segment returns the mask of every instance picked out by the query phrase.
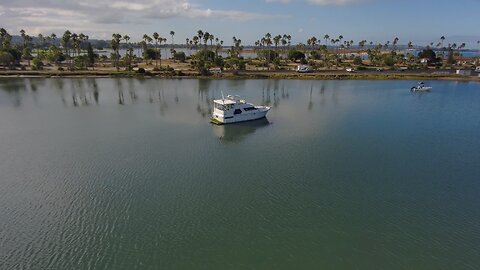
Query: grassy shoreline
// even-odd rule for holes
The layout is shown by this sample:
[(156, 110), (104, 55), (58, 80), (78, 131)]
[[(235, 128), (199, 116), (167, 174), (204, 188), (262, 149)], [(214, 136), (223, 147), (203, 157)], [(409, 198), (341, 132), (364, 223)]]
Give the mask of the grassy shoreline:
[(366, 72), (347, 73), (343, 72), (324, 72), (302, 73), (297, 73), (293, 71), (283, 72), (255, 71), (245, 71), (234, 74), (229, 72), (208, 76), (202, 76), (194, 72), (184, 73), (180, 75), (166, 72), (152, 72), (148, 74), (140, 74), (132, 72), (120, 71), (107, 71), (103, 70), (93, 71), (62, 71), (45, 70), (41, 71), (0, 71), (0, 78), (13, 78), (17, 77), (30, 78), (71, 77), (138, 77), (177, 78), (227, 79), (295, 79), (318, 80), (446, 80), (469, 81), (480, 81), (480, 77), (476, 76), (465, 76), (453, 74), (440, 74), (418, 73), (411, 72), (407, 73), (393, 72), (372, 73)]

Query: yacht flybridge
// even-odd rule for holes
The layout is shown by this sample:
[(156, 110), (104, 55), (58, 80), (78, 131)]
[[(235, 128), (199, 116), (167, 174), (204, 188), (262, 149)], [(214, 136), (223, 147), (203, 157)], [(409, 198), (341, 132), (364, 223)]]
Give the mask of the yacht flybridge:
[(267, 113), (271, 108), (267, 106), (255, 106), (236, 95), (235, 96), (229, 95), (225, 98), (222, 92), (222, 99), (214, 100), (214, 107), (212, 115), (211, 122), (217, 124), (226, 124), (239, 122), (248, 121), (259, 119), (265, 117)]

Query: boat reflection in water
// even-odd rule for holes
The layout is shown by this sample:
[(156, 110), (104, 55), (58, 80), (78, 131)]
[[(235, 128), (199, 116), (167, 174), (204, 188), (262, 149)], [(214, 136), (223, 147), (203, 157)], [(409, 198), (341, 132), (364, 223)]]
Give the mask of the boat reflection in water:
[(243, 140), (250, 134), (254, 133), (257, 129), (268, 126), (270, 123), (267, 118), (261, 118), (261, 119), (250, 121), (237, 123), (230, 125), (216, 125), (212, 124), (213, 132), (215, 136), (219, 138), (223, 142), (228, 143), (232, 143), (239, 142)]

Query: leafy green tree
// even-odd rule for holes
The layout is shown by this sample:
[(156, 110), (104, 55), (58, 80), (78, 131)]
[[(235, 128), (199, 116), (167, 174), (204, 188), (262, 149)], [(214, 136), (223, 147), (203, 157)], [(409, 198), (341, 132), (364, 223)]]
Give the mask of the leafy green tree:
[(88, 64), (89, 66), (89, 61), (87, 56), (85, 55), (81, 55), (79, 56), (74, 58), (73, 60), (73, 64), (76, 69), (78, 69), (82, 70), (87, 69)]
[(88, 66), (92, 67), (94, 70), (95, 66), (95, 60), (97, 56), (94, 52), (92, 46), (90, 42), (88, 42), (87, 47), (87, 52)]
[(31, 49), (29, 47), (25, 47), (23, 50), (22, 55), (23, 59), (27, 60), (28, 62), (28, 66), (30, 66), (30, 60), (32, 60)]
[(226, 60), (226, 64), (225, 65), (226, 67), (236, 71), (239, 70), (245, 70), (246, 68), (246, 62), (242, 59), (244, 58), (233, 57), (231, 57)]
[(5, 51), (0, 51), (0, 65), (5, 66), (11, 66), (14, 61), (14, 57), (9, 52)]
[(453, 65), (454, 64), (455, 64), (454, 52), (453, 49), (450, 48), (448, 52), (447, 64)]
[(389, 55), (390, 56), (385, 56), (383, 60), (385, 65), (388, 66), (393, 66), (395, 65), (395, 61), (393, 57)]
[(277, 59), (279, 55), (278, 54), (276, 51), (269, 49), (267, 50), (263, 50), (258, 53), (258, 55), (262, 58), (264, 58), (267, 62), (271, 62), (276, 59)]
[(362, 58), (360, 56), (356, 56), (353, 61), (353, 64), (358, 65), (362, 65), (363, 63)]
[(32, 62), (33, 66), (32, 64), (32, 69), (35, 70), (39, 70), (43, 69), (43, 63), (39, 57), (35, 57)]
[(240, 44), (242, 43), (241, 39), (238, 39), (235, 37), (232, 38), (233, 42), (233, 46), (232, 44), (230, 51), (229, 49), (230, 58), (231, 57), (237, 58), (241, 56), (240, 55), (243, 49), (243, 46)]
[(0, 31), (0, 43), (1, 49), (9, 49), (10, 45), (11, 36), (10, 36), (6, 30), (7, 29), (1, 28)]
[(173, 55), (174, 60), (180, 61), (181, 62), (185, 62), (186, 58), (186, 56), (184, 52), (182, 51), (178, 52), (175, 52)]
[(421, 58), (425, 58), (429, 60), (427, 61), (431, 63), (435, 63), (437, 62), (437, 58), (436, 54), (432, 49), (428, 47), (429, 48), (424, 49), (420, 52), (418, 53), (418, 57)]
[(302, 52), (298, 50), (292, 50), (294, 49), (290, 50), (289, 49), (288, 55), (288, 59), (292, 60), (293, 61), (297, 61), (303, 59), (305, 59), (305, 54)]
[(15, 48), (11, 48), (7, 49), (3, 49), (3, 52), (6, 52), (13, 56), (13, 60), (12, 65), (19, 65), (22, 57), (22, 53), (19, 49)]
[(144, 50), (144, 55), (143, 57), (147, 60), (152, 60), (157, 59), (159, 54), (158, 50), (157, 50), (150, 48), (146, 48), (148, 49)]
[(317, 50), (313, 50), (309, 52), (309, 59), (320, 60), (321, 58), (321, 53)]
[(56, 46), (55, 45), (51, 45), (47, 51), (45, 57), (48, 62), (53, 63), (57, 63), (65, 60), (65, 57), (61, 50)]

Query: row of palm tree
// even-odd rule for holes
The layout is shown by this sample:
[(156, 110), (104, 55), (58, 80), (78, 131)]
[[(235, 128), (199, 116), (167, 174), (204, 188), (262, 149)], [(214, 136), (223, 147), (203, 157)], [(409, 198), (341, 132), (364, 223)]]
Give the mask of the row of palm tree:
[[(61, 39), (60, 43), (68, 56), (71, 54), (78, 55), (83, 43), (90, 38), (83, 33), (77, 34), (66, 30)], [(284, 50), (287, 43), (290, 48), (291, 42), (291, 35), (286, 34), (273, 36), (269, 33), (266, 33), (265, 36), (255, 42), (255, 47), (270, 49), (273, 44), (276, 52), (279, 45), (283, 45)], [(196, 35), (192, 39), (186, 38), (186, 47), (195, 48), (203, 42), (205, 49), (209, 40), (210, 44), (213, 48), (213, 41), (223, 46), (223, 42), (212, 34), (198, 30)], [(348, 41), (344, 39), (343, 35), (339, 35), (338, 38), (331, 38), (327, 33), (323, 38), (327, 47), (332, 47), (336, 51), (343, 49), (348, 49), (354, 45), (353, 40)], [(466, 47), (465, 42), (458, 45), (455, 43), (448, 43), (448, 46), (444, 46), (445, 36), (441, 36), (435, 47), (432, 41), (428, 46), (443, 52), (450, 49), (462, 49)], [(156, 31), (151, 37), (147, 34), (143, 35), (141, 45), (151, 45), (152, 41), (155, 41), (155, 47), (158, 51), (158, 46), (167, 42), (167, 38), (161, 37)], [(37, 38), (39, 47), (44, 47), (49, 44), (54, 44), (57, 38), (56, 34), (52, 33), (51, 35), (45, 36), (39, 33)], [(0, 44), (1, 48), (10, 46), (11, 36), (4, 28), (0, 28)], [(317, 45), (321, 45), (321, 39), (313, 36), (306, 40), (306, 43), (311, 50), (315, 50)], [(22, 28), (20, 35), (23, 40), (23, 48), (28, 47), (27, 45), (32, 43), (32, 37), (25, 32)], [(395, 52), (398, 46), (399, 38), (395, 37), (392, 42), (388, 41), (382, 46), (387, 50), (392, 44)], [(358, 48), (363, 49), (367, 44), (367, 40), (358, 41)], [(174, 47), (174, 31), (170, 31), (171, 41), (171, 46)], [(413, 48), (411, 40), (408, 44), (408, 48)], [(480, 39), (477, 43), (480, 51)], [(374, 42), (370, 42), (370, 46), (374, 46)]]
[[(357, 50), (362, 51), (373, 49), (381, 51), (390, 50), (393, 56), (397, 54), (400, 39), (397, 37), (384, 43), (374, 43), (373, 41), (361, 40), (355, 44), (353, 40), (346, 40), (342, 34), (332, 39), (329, 34), (325, 34), (322, 39), (315, 36), (309, 37), (306, 41), (306, 45), (299, 44), (302, 49), (312, 51), (321, 50), (328, 60), (328, 53), (333, 53), (334, 57), (338, 59), (342, 51), (345, 59), (347, 51), (353, 48)], [(89, 36), (82, 33), (78, 34), (66, 30), (57, 42), (57, 35), (53, 33), (49, 35), (38, 34), (36, 42), (33, 42), (33, 38), (22, 29), (19, 33), (22, 39), (21, 48), (24, 59), (31, 60), (30, 50), (37, 48), (39, 53), (40, 49), (59, 43), (64, 51), (66, 57), (73, 58), (80, 55), (82, 50), (89, 40)], [(118, 70), (120, 57), (119, 49), (124, 46), (127, 48), (127, 54), (128, 58), (126, 61), (130, 63), (133, 58), (133, 47), (140, 45), (144, 52), (144, 57), (147, 61), (144, 51), (153, 46), (156, 53), (155, 60), (155, 66), (162, 65), (162, 59), (160, 51), (163, 44), (167, 44), (167, 38), (160, 36), (156, 31), (152, 35), (144, 34), (141, 42), (134, 43), (130, 43), (130, 36), (116, 33), (112, 35), (112, 39), (110, 44), (113, 51), (112, 58), (113, 64)], [(267, 33), (255, 42), (255, 50), (258, 52), (264, 51), (264, 56), (268, 67), (272, 59), (270, 54), (274, 51), (277, 58), (281, 55), (280, 51), (286, 55), (286, 51), (291, 49), (291, 35), (285, 34), (274, 35)], [(186, 38), (186, 44), (187, 50), (197, 49), (203, 44), (203, 48), (215, 50), (215, 55), (218, 55), (218, 51), (223, 48), (223, 41), (206, 31), (198, 30), (196, 34), (191, 38)], [(441, 53), (441, 57), (445, 57), (445, 52), (450, 52), (466, 48), (466, 43), (450, 43), (446, 44), (446, 40), (445, 36), (441, 36), (437, 42), (431, 42), (426, 46)], [(0, 49), (7, 49), (11, 47), (12, 36), (4, 28), (0, 28)], [(243, 48), (241, 39), (234, 37), (232, 39), (232, 46), (229, 51), (230, 57), (239, 57)], [(174, 38), (175, 32), (170, 30), (171, 42), (170, 46), (172, 54), (176, 51), (174, 49), (175, 43)], [(409, 41), (406, 48), (411, 49), (415, 48), (413, 42)], [(480, 52), (480, 40), (477, 43)], [(163, 46), (166, 51), (168, 46)], [(125, 40), (125, 46), (121, 43)]]

